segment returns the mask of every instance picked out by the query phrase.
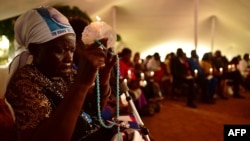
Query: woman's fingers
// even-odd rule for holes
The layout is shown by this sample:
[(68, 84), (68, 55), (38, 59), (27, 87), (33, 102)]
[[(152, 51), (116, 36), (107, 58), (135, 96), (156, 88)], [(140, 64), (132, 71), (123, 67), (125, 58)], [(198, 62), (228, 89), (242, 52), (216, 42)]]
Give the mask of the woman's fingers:
[[(79, 66), (80, 68), (81, 66), (81, 72), (78, 73), (84, 73), (82, 72), (86, 73), (81, 75), (84, 75), (82, 76), (83, 78), (86, 77), (90, 80), (94, 82), (95, 76), (98, 70), (100, 73), (100, 78), (101, 83), (105, 83), (105, 84), (109, 82), (111, 72), (117, 61), (117, 56), (110, 53), (108, 52), (113, 52), (111, 48), (107, 49), (98, 48), (100, 47), (98, 46), (91, 46), (86, 48), (81, 52), (80, 59), (81, 60)], [(85, 76), (89, 74), (93, 74), (89, 76)], [(92, 73), (93, 72), (95, 73)]]
[(105, 65), (106, 56), (105, 51), (100, 48), (96, 47), (88, 47), (90, 48), (86, 48), (83, 52), (83, 56), (94, 66), (98, 68), (104, 67)]

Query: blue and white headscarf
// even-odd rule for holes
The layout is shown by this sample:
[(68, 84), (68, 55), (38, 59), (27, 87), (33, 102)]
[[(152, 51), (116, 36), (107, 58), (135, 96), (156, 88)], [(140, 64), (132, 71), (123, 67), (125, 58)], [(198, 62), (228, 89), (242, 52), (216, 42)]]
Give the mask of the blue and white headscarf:
[(17, 20), (15, 24), (14, 30), (15, 32), (15, 38), (18, 44), (27, 48), (30, 43), (43, 43), (49, 41), (66, 34), (69, 33), (74, 33), (74, 31), (69, 22), (67, 18), (57, 10), (55, 8), (51, 7), (39, 7), (41, 8), (34, 9), (27, 12), (20, 16)]
[[(9, 67), (9, 80), (15, 72), (26, 64), (28, 64), (32, 62), (32, 58), (29, 53), (27, 49), (30, 43), (34, 43), (38, 44), (47, 42), (66, 34), (71, 33), (75, 34), (74, 31), (67, 18), (56, 9), (52, 7), (41, 7), (39, 8), (33, 9), (19, 16), (15, 23), (14, 29), (15, 35), (15, 39), (19, 45), (18, 50), (25, 50), (25, 51), (16, 56), (12, 61)], [(24, 48), (26, 49), (21, 49)]]

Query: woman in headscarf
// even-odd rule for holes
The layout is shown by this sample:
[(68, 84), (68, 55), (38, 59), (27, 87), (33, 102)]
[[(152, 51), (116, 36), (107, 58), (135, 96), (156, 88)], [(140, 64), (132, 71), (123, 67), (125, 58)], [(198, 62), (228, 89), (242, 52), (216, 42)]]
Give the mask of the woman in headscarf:
[[(76, 74), (72, 82), (73, 54), (76, 48), (76, 39), (75, 34), (66, 17), (64, 16), (54, 8), (50, 7), (41, 7), (29, 11), (20, 16), (15, 23), (15, 38), (20, 45), (27, 48), (33, 58), (31, 63), (17, 68), (18, 63), (13, 64), (13, 67), (17, 69), (9, 81), (6, 92), (6, 98), (14, 110), (18, 135), (18, 140), (23, 141), (47, 141), (92, 140), (88, 136), (92, 134), (105, 140), (105, 136), (100, 136), (97, 132), (99, 128), (96, 124), (92, 123), (90, 118), (82, 110), (88, 91), (92, 88), (95, 81), (97, 72), (104, 67), (105, 67), (105, 77), (101, 77), (103, 73), (100, 73), (100, 77), (105, 79), (100, 82), (102, 105), (110, 95), (109, 76), (112, 67), (117, 62), (115, 57), (107, 58), (106, 52), (95, 45), (85, 49), (82, 53)], [(19, 60), (18, 62), (26, 62), (26, 60)], [(28, 59), (26, 57), (17, 59)], [(86, 131), (89, 127), (92, 130)]]
[[(74, 69), (78, 70), (79, 60), (83, 52), (88, 48), (93, 48), (97, 46), (101, 48), (107, 52), (107, 56), (106, 63), (105, 67), (99, 69), (100, 74), (100, 82), (101, 86), (109, 84), (111, 88), (112, 94), (109, 98), (108, 102), (103, 100), (102, 104), (103, 106), (101, 114), (104, 120), (112, 121), (112, 119), (117, 117), (117, 113), (127, 114), (130, 114), (121, 109), (120, 105), (117, 105), (117, 100), (120, 101), (120, 96), (117, 95), (117, 88), (119, 88), (119, 92), (124, 91), (121, 85), (117, 82), (117, 78), (119, 81), (119, 74), (117, 71), (118, 64), (115, 68), (113, 65), (115, 63), (116, 59), (113, 58), (118, 56), (113, 52), (113, 48), (115, 44), (116, 38), (116, 34), (112, 28), (106, 23), (102, 21), (96, 21), (90, 23), (82, 18), (77, 16), (69, 17), (69, 21), (76, 34), (76, 49), (73, 58), (74, 65)], [(89, 114), (94, 122), (97, 114), (97, 107), (98, 102), (96, 100), (96, 88), (98, 87), (98, 83), (95, 83), (94, 89), (90, 90), (87, 96), (84, 104), (84, 108), (85, 114)], [(116, 141), (118, 136), (114, 131), (115, 128), (103, 128), (103, 126), (99, 132), (99, 137), (96, 133), (87, 138), (89, 140), (103, 140), (101, 141), (108, 140), (112, 135), (112, 140)], [(122, 126), (119, 135), (122, 135), (123, 140), (134, 140), (138, 141), (142, 140), (142, 137), (137, 130), (126, 127), (124, 129), (122, 124), (119, 124)], [(108, 103), (105, 105), (103, 104)]]

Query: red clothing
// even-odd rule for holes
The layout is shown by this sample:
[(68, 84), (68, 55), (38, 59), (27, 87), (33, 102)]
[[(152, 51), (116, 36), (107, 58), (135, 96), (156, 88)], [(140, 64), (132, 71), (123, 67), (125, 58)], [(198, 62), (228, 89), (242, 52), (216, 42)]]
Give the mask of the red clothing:
[(156, 81), (159, 82), (160, 82), (166, 73), (166, 65), (163, 63), (161, 63), (161, 69), (157, 71), (155, 71), (154, 76)]
[[(121, 58), (119, 62), (120, 64), (119, 63), (120, 67), (120, 76), (123, 78), (128, 78), (134, 80), (136, 79), (136, 77), (134, 73), (134, 69), (132, 63), (130, 62), (124, 62)], [(131, 74), (129, 76), (128, 72), (130, 69)]]

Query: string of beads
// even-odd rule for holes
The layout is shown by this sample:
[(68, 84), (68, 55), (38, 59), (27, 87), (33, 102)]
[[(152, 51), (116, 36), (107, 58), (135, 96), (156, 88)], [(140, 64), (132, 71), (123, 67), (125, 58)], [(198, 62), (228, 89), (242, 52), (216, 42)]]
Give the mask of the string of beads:
[[(119, 101), (119, 92), (120, 94), (119, 85), (119, 80), (120, 72), (119, 59), (118, 55), (116, 55), (117, 59), (116, 72), (116, 121), (111, 124), (112, 125), (107, 125), (103, 122), (101, 114), (101, 109), (100, 102), (101, 104), (100, 88), (100, 82), (99, 73), (97, 73), (96, 80), (97, 97), (97, 103), (98, 115), (98, 119), (101, 125), (106, 128), (111, 128), (115, 125), (117, 120), (119, 116), (119, 104), (120, 106)], [(118, 137), (118, 141), (120, 140), (120, 128), (118, 124), (117, 129)]]

